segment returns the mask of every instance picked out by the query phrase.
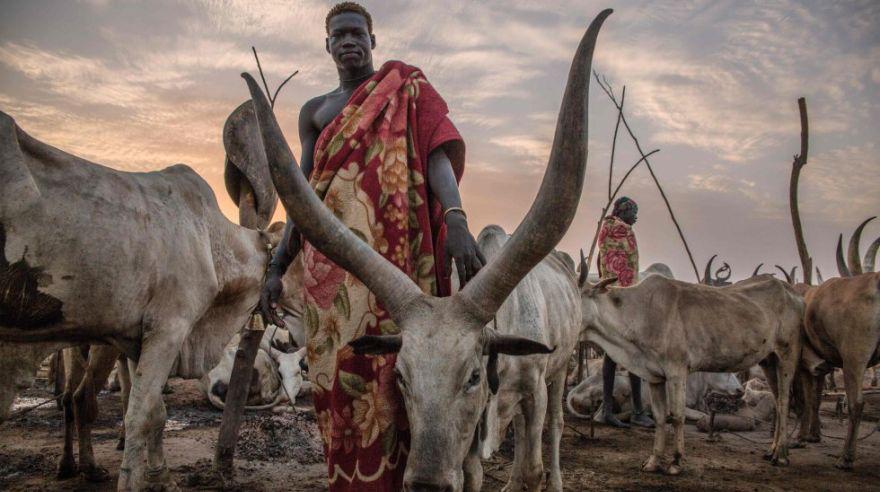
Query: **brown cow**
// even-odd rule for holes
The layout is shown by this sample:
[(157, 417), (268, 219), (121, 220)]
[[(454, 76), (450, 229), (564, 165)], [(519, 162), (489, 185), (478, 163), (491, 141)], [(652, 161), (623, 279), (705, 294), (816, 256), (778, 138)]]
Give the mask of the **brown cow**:
[(582, 307), (586, 340), (597, 344), (616, 361), (651, 384), (652, 408), (657, 425), (653, 452), (642, 468), (646, 471), (661, 471), (661, 461), (665, 450), (666, 432), (663, 422), (670, 413), (675, 431), (675, 452), (673, 462), (666, 472), (674, 475), (682, 472), (687, 374), (694, 372), (737, 372), (761, 363), (777, 399), (777, 425), (771, 445), (765, 457), (777, 465), (786, 465), (788, 461), (785, 433), (788, 413), (789, 390), (800, 355), (803, 301), (789, 285), (766, 275), (742, 281), (727, 287), (714, 287), (688, 283), (653, 275), (634, 286), (625, 288), (606, 288), (614, 279), (607, 279), (594, 286), (586, 283), (582, 291)]

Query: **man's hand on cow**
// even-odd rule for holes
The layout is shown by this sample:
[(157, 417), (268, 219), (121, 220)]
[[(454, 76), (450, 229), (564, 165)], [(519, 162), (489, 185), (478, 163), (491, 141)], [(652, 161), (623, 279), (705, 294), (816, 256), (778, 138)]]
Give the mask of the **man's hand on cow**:
[(278, 300), (280, 299), (283, 289), (282, 276), (274, 272), (270, 271), (267, 276), (260, 295), (260, 306), (263, 317), (268, 322), (282, 328), (286, 326), (282, 318), (279, 314)]
[(462, 214), (456, 213), (451, 213), (446, 216), (447, 234), (445, 245), (446, 261), (446, 272), (450, 271), (452, 261), (454, 258), (460, 281), (462, 286), (475, 276), (480, 269), (485, 265), (486, 261), (475, 240), (468, 229), (466, 217)]

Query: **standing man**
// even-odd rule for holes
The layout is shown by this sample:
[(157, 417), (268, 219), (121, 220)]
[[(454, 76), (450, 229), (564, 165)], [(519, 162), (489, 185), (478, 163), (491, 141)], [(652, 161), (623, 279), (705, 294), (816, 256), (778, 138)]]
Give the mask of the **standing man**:
[[(627, 197), (621, 197), (615, 201), (611, 215), (604, 219), (598, 238), (599, 251), (597, 259), (600, 278), (616, 277), (618, 286), (627, 287), (638, 282), (639, 265), (638, 260), (638, 249), (634, 232), (632, 227), (637, 220), (638, 206), (633, 200)], [(604, 357), (603, 370), (603, 419), (607, 424), (626, 429), (629, 425), (620, 421), (613, 413), (613, 391), (617, 364), (606, 353)], [(631, 384), (633, 411), (630, 423), (644, 427), (654, 427), (654, 421), (645, 414), (641, 398), (641, 379), (630, 372), (629, 376)]]
[[(458, 189), (464, 163), (464, 142), (447, 116), (447, 106), (419, 69), (395, 60), (387, 62), (377, 71), (373, 69), (372, 52), (376, 45), (370, 13), (354, 2), (336, 4), (326, 16), (326, 49), (337, 67), (339, 87), (309, 101), (302, 107), (299, 118), (299, 132), (302, 149), (301, 167), (324, 204), (358, 236), (411, 277), (429, 295), (450, 294), (449, 271), (452, 258), (463, 283), (473, 277), (485, 262), (467, 225)], [(276, 313), (282, 289), (281, 279), (302, 245), (304, 310), (303, 319), (307, 334), (308, 361), (317, 417), (323, 441), (331, 491), (400, 491), (409, 445), (407, 416), (393, 371), (396, 355), (356, 356), (347, 342), (364, 335), (390, 334), (399, 332), (382, 305), (364, 285), (300, 238), (295, 225), (288, 220), (284, 238), (271, 262), (260, 301), (265, 316), (278, 326), (283, 324)]]

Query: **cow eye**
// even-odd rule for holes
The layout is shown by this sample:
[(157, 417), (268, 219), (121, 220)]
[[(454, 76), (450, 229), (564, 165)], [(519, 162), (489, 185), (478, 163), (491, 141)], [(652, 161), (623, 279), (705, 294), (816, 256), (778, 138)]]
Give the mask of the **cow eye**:
[(470, 377), (466, 385), (466, 391), (469, 393), (473, 392), (477, 387), (480, 381), (481, 375), (479, 369), (474, 369), (472, 372)]

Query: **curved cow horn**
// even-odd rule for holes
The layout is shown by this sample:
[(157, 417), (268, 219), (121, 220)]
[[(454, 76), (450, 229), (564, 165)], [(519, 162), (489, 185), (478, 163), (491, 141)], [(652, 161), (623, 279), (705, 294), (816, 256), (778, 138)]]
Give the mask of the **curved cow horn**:
[(776, 268), (781, 271), (785, 278), (787, 283), (792, 284), (793, 282), (792, 276), (784, 268), (779, 265), (775, 265)]
[(483, 268), (458, 294), (475, 317), (488, 323), (520, 280), (553, 249), (568, 229), (573, 219), (582, 190), (586, 168), (587, 150), (588, 104), (592, 57), (600, 27), (612, 10), (607, 8), (594, 19), (582, 39), (574, 56), (561, 106), (547, 169), (536, 199), (523, 221), (494, 260)]
[(703, 282), (705, 284), (711, 284), (711, 270), (714, 259), (719, 255), (715, 254), (708, 261), (705, 267)]
[(580, 249), (580, 260), (579, 269), (578, 286), (582, 287), (586, 281), (588, 276), (588, 265), (584, 253), (583, 249)]
[(282, 133), (267, 99), (251, 75), (243, 73), (252, 97), (272, 180), (286, 212), (306, 239), (331, 260), (351, 273), (367, 286), (384, 305), (393, 319), (398, 322), (404, 306), (424, 295), (412, 280), (363, 241), (333, 215), (312, 190), (301, 172), (290, 172), (299, 167)]
[(590, 286), (590, 290), (594, 292), (604, 292), (608, 286), (618, 281), (617, 277), (608, 277), (610, 278), (601, 279), (597, 284)]
[[(718, 269), (715, 273), (715, 279), (724, 282), (728, 281), (732, 275), (732, 271), (728, 263), (724, 262), (722, 267)], [(721, 273), (725, 273), (728, 275), (721, 277)]]
[(799, 267), (795, 266), (790, 271), (791, 283), (793, 286), (796, 282), (796, 273), (798, 268)]
[(842, 241), (843, 239), (843, 234), (840, 234), (839, 237), (836, 250), (836, 259), (838, 271), (841, 277), (850, 277), (851, 275), (850, 271), (846, 264), (843, 253)]
[(825, 283), (824, 282), (824, 280), (820, 270), (819, 271), (819, 267), (817, 265), (816, 270), (817, 277), (819, 284)]
[(277, 206), (277, 197), (270, 174), (252, 101), (248, 100), (237, 107), (227, 118), (223, 130), (223, 143), (226, 154), (224, 177), (227, 192), (239, 209), (239, 223), (246, 228), (263, 229), (269, 224)]
[(875, 262), (878, 251), (880, 248), (880, 237), (878, 237), (869, 247), (865, 255), (863, 263), (864, 263), (864, 272), (869, 273), (874, 272)]
[(759, 273), (763, 265), (763, 263), (759, 263), (755, 269), (754, 270), (751, 276), (754, 277), (758, 276), (761, 273)]
[(850, 271), (853, 276), (862, 274), (863, 273), (859, 251), (859, 245), (862, 232), (867, 223), (876, 218), (876, 216), (868, 218), (857, 227), (850, 240), (848, 251), (848, 266)]

